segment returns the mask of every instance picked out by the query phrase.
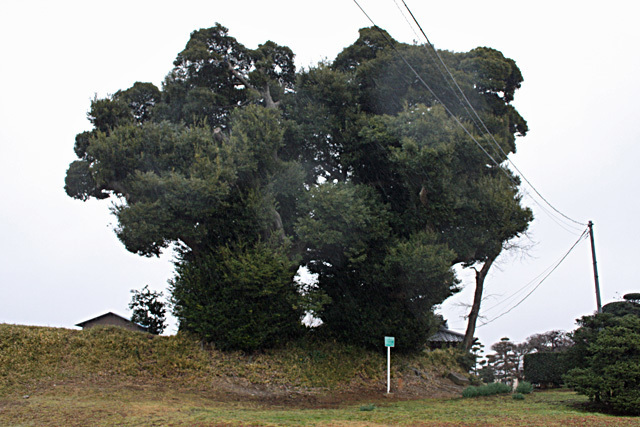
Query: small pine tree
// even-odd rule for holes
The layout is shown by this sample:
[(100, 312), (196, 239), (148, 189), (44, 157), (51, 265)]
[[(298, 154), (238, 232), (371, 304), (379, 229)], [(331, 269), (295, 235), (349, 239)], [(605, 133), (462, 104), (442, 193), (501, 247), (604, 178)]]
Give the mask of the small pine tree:
[(131, 321), (140, 325), (147, 329), (149, 333), (157, 335), (161, 334), (165, 328), (165, 316), (166, 312), (165, 303), (161, 299), (164, 293), (149, 290), (148, 284), (141, 290), (130, 290), (133, 295), (129, 307), (132, 311)]

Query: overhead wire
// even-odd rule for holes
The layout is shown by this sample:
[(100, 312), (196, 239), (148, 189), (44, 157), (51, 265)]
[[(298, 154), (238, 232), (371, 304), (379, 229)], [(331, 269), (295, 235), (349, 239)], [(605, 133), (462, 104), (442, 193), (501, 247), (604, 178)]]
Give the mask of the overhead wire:
[(582, 229), (572, 223), (565, 222), (561, 217), (559, 217), (549, 210), (545, 205), (541, 203), (532, 195), (526, 189), (520, 189), (523, 195), (528, 197), (534, 203), (554, 222), (561, 228), (566, 231), (570, 234), (576, 234), (576, 232), (581, 232)]
[(510, 180), (517, 185), (513, 177), (507, 173), (504, 169), (500, 167), (500, 163), (496, 161), (469, 131), (460, 121), (459, 119), (439, 97), (435, 92), (425, 81), (405, 57), (395, 46), (384, 32), (379, 28), (368, 14), (362, 7), (357, 0), (353, 0), (370, 22), (380, 33), (391, 47), (414, 74), (418, 80), (431, 94), (434, 98), (445, 110), (449, 115), (463, 130), (475, 143), (480, 149), (507, 177)]
[(514, 292), (507, 296), (502, 298), (500, 301), (491, 306), (487, 308), (483, 308), (483, 313), (487, 313), (507, 304), (519, 297), (519, 295), (525, 292), (538, 282), (540, 278), (551, 272), (554, 266), (559, 262), (561, 258), (554, 262), (524, 285)]
[[(460, 87), (448, 68), (435, 48), (430, 42), (425, 33), (425, 38), (432, 48), (458, 90), (455, 90), (438, 64), (436, 66), (451, 91), (458, 100), (474, 125), (481, 133), (490, 137), (494, 145), (498, 151), (494, 151), (497, 157), (503, 157), (517, 171), (519, 175), (547, 205), (564, 217), (573, 222), (585, 226), (587, 224), (580, 223), (568, 217), (559, 211), (546, 200), (520, 170), (504, 151), (493, 135), (488, 129)], [(532, 195), (525, 192), (524, 193), (561, 228), (571, 234), (582, 229), (580, 229), (559, 219)], [(425, 49), (431, 58), (430, 50)], [(457, 92), (463, 95), (464, 102)], [(403, 13), (404, 21), (408, 21)], [(469, 112), (470, 108), (474, 115)], [(394, 1), (399, 8), (396, 0)], [(568, 227), (573, 229), (569, 231)], [(414, 34), (417, 36), (414, 30)], [(481, 127), (478, 122), (482, 125)]]
[(405, 57), (395, 46), (387, 36), (376, 24), (373, 20), (360, 4), (357, 0), (353, 0), (358, 7), (370, 22), (374, 28), (378, 30), (383, 37), (391, 47), (414, 74), (418, 80), (431, 94), (434, 98), (445, 110), (481, 150), (505, 175), (514, 185), (518, 186), (518, 182), (506, 170), (500, 166), (500, 163), (496, 161), (494, 157), (490, 155), (487, 151), (462, 123), (459, 119), (438, 96), (433, 89), (429, 86)]
[(589, 230), (587, 228), (578, 239), (565, 254), (532, 290), (516, 304), (508, 310), (493, 318), (477, 326), (477, 328), (487, 325), (504, 316), (512, 311), (520, 305), (539, 288), (546, 279), (564, 262), (568, 256), (577, 246), (581, 241), (586, 239), (589, 234)]
[[(573, 223), (583, 226), (587, 226), (587, 224), (578, 221), (571, 218), (562, 212), (549, 202), (526, 177), (522, 172), (508, 156), (502, 148), (479, 115), (477, 111), (473, 106), (462, 89), (458, 84), (455, 78), (433, 44), (429, 39), (419, 22), (407, 4), (405, 0), (401, 0), (403, 4), (426, 41), (428, 45), (433, 51), (436, 57), (448, 74), (450, 79), (454, 84), (469, 108), (464, 108), (471, 120), (481, 132), (489, 136), (494, 144), (513, 168), (517, 171), (519, 175), (540, 198), (555, 212)], [(469, 109), (473, 112), (475, 117), (482, 126), (482, 130), (478, 125), (469, 112)], [(453, 92), (453, 89), (446, 78), (443, 73), (444, 78)], [(461, 103), (461, 98), (456, 95), (456, 97)], [(438, 67), (441, 73), (440, 67)]]
[[(489, 136), (496, 148), (534, 192), (554, 212), (549, 212), (547, 208), (536, 200), (532, 195), (527, 194), (550, 218), (566, 231), (571, 232), (567, 227), (577, 231), (576, 225), (587, 226), (587, 224), (576, 220), (563, 213), (547, 200), (526, 177), (504, 151), (477, 112), (459, 85), (435, 47), (431, 42), (405, 1), (401, 0), (407, 10), (420, 30), (427, 43), (431, 48), (451, 80), (455, 85), (465, 102), (458, 95), (440, 67), (436, 62), (436, 67), (442, 75), (445, 81), (468, 115), (470, 120), (482, 134)], [(381, 34), (406, 65), (413, 72), (420, 83), (430, 92), (437, 102), (441, 104), (446, 111), (491, 161), (504, 172), (511, 181), (517, 186), (518, 184), (511, 175), (510, 176), (466, 128), (462, 123), (442, 101), (391, 41), (383, 31), (379, 28), (357, 0), (353, 1), (371, 23)], [(587, 237), (590, 230), (586, 229), (563, 257), (544, 276), (531, 291), (526, 294), (521, 300), (508, 310), (490, 320), (483, 323), (477, 327), (488, 324), (506, 315), (520, 305), (540, 287), (544, 282), (562, 263), (578, 244)], [(522, 288), (502, 302), (490, 308), (489, 310), (501, 305), (519, 294), (545, 272), (543, 272)], [(396, 1), (394, 0), (405, 20), (413, 30), (413, 26), (409, 22)], [(427, 48), (427, 52), (433, 61), (433, 58)], [(474, 114), (470, 114), (469, 108)], [(565, 223), (565, 219), (571, 223)], [(555, 212), (560, 218), (552, 213)]]
[[(466, 105), (462, 101), (453, 88), (438, 65), (436, 63), (437, 68), (442, 74), (447, 84), (461, 103), (471, 120), (481, 133), (487, 134), (504, 157), (513, 167), (539, 198), (556, 213), (562, 217), (560, 218), (556, 217), (553, 213), (546, 209), (536, 198), (529, 194), (532, 201), (537, 205), (557, 224), (566, 231), (572, 234), (578, 230), (574, 225), (564, 222), (563, 218), (576, 225), (586, 226), (587, 224), (577, 221), (564, 214), (547, 200), (526, 177), (504, 151), (493, 135), (488, 129), (462, 90), (430, 40), (404, 0), (401, 0), (430, 46), (456, 86), (458, 90), (466, 102)], [(364, 9), (357, 0), (353, 1), (369, 21), (380, 33), (386, 41), (412, 72), (418, 80), (431, 94), (438, 103), (442, 105), (447, 112), (480, 149), (505, 175), (517, 188), (519, 184), (512, 175), (507, 172), (500, 164), (482, 145), (451, 110), (425, 81), (405, 57), (396, 47), (388, 37), (386, 33), (379, 28), (374, 21)], [(466, 106), (467, 104), (474, 113), (475, 119), (469, 112)], [(413, 31), (413, 29), (403, 12), (403, 16)], [(482, 129), (475, 120), (476, 118), (482, 125)], [(573, 231), (567, 229), (572, 227)]]
[[(439, 62), (434, 60), (431, 52), (425, 45), (425, 51), (434, 64), (453, 95), (458, 101), (475, 127), (482, 133), (482, 127), (476, 122), (476, 118), (468, 110), (467, 105), (471, 106), (463, 91), (459, 87), (456, 81), (453, 77), (435, 48), (433, 50)], [(415, 43), (417, 43), (420, 36), (415, 30), (413, 26), (404, 13), (397, 0), (393, 0), (397, 8), (407, 24), (409, 26), (416, 37)], [(444, 65), (444, 68), (458, 88), (460, 92), (466, 101), (466, 104), (451, 84), (445, 73), (441, 68), (440, 64)], [(406, 6), (405, 2), (405, 7), (411, 15), (415, 22), (417, 22), (410, 9)], [(423, 36), (431, 46), (431, 44), (429, 40), (422, 30)], [(500, 157), (500, 153), (492, 147), (497, 157)], [(480, 119), (476, 113), (475, 115), (483, 126), (485, 125)], [(502, 155), (506, 158), (506, 154), (502, 151)], [(417, 24), (421, 31), (421, 25)]]

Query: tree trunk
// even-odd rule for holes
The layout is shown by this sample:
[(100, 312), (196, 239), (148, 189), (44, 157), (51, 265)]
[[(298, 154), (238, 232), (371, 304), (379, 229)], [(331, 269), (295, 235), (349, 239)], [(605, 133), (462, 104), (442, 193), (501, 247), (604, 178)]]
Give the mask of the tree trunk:
[(278, 107), (279, 103), (274, 102), (270, 92), (270, 89), (268, 84), (266, 84), (264, 88), (261, 92), (261, 94), (264, 98), (266, 108), (273, 109), (279, 108)]
[(231, 63), (227, 62), (227, 67), (230, 72), (244, 85), (248, 88), (259, 91), (264, 99), (266, 108), (273, 109), (278, 108), (280, 102), (274, 102), (272, 97), (270, 93), (270, 89), (268, 83), (264, 85), (266, 86), (261, 90), (258, 89), (251, 84), (248, 79), (235, 69)]
[(476, 285), (473, 304), (468, 317), (468, 323), (467, 328), (463, 342), (463, 347), (466, 351), (470, 351), (473, 343), (477, 319), (479, 314), (483, 292), (484, 285), (484, 281), (493, 263), (497, 257), (497, 256), (490, 256), (485, 262), (480, 271), (476, 271)]

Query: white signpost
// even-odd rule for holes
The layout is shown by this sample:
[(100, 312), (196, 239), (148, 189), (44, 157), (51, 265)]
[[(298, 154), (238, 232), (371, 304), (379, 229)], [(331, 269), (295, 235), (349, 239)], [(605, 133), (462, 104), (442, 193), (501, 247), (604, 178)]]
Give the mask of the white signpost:
[(387, 348), (388, 361), (387, 366), (387, 393), (390, 393), (390, 377), (391, 357), (391, 347), (394, 347), (395, 343), (395, 338), (393, 337), (385, 337), (385, 345)]

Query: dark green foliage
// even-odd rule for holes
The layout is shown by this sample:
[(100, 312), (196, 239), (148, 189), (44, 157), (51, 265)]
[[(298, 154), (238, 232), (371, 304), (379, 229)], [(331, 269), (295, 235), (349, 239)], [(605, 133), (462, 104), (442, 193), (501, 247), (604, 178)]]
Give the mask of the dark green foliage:
[(164, 104), (161, 106), (159, 116), (175, 122), (183, 121), (189, 124), (197, 123), (205, 120), (210, 126), (224, 128), (228, 126), (231, 112), (249, 102), (261, 103), (270, 108), (281, 99), (286, 89), (292, 88), (295, 77), (294, 54), (289, 48), (281, 46), (269, 41), (253, 50), (247, 48), (228, 34), (228, 29), (219, 24), (211, 28), (198, 30), (193, 32), (184, 50), (179, 53), (174, 63), (174, 68), (166, 78), (164, 84)]
[[(483, 149), (501, 162), (507, 154), (515, 151), (515, 136), (527, 133), (526, 123), (510, 104), (523, 79), (515, 63), (495, 50), (480, 48), (464, 54), (440, 52), (465, 94), (495, 137), (499, 148), (470, 125), (466, 127), (473, 133), (480, 149), (448, 114), (464, 116), (465, 112), (451, 89), (451, 84), (423, 47), (399, 44), (378, 28), (361, 29), (359, 39), (340, 54), (329, 68), (303, 74), (300, 88), (305, 102), (296, 102), (295, 107), (302, 109), (304, 117), (310, 117), (313, 110), (320, 118), (322, 132), (312, 132), (308, 139), (323, 155), (312, 158), (321, 161), (312, 166), (330, 180), (349, 180), (375, 189), (392, 214), (391, 224), (393, 236), (407, 238), (419, 230), (433, 230), (455, 255), (453, 262), (469, 267), (478, 264), (491, 265), (507, 241), (523, 233), (532, 219), (531, 211), (522, 207), (516, 178), (508, 171), (488, 160)], [(427, 90), (407, 66), (405, 59), (421, 77), (425, 77), (431, 90)], [(306, 89), (311, 82), (320, 86), (328, 84), (323, 91)], [(329, 96), (316, 96), (338, 86), (340, 90)], [(443, 109), (441, 103), (445, 103), (450, 110)], [(482, 289), (483, 274), (478, 286)], [(300, 126), (298, 135), (306, 130)], [(298, 114), (292, 113), (293, 121)]]
[(342, 340), (364, 344), (373, 347), (380, 346), (380, 336), (395, 336), (400, 350), (418, 349), (439, 325), (430, 308), (448, 296), (455, 288), (456, 281), (450, 268), (454, 254), (445, 246), (437, 243), (436, 237), (429, 233), (417, 233), (410, 239), (397, 241), (396, 245), (389, 245), (393, 240), (389, 223), (391, 216), (372, 189), (347, 183), (321, 185), (312, 190), (308, 210), (314, 214), (299, 220), (296, 233), (308, 244), (306, 259), (309, 270), (318, 275), (319, 287), (330, 299), (321, 312), (321, 318), (336, 337)]
[(618, 301), (605, 304), (602, 308), (603, 313), (608, 313), (620, 317), (627, 315), (627, 314), (635, 316), (640, 317), (640, 303), (635, 302), (631, 301)]
[[(498, 255), (504, 242), (524, 232), (532, 218), (530, 210), (522, 207), (517, 182), (503, 166), (493, 165), (409, 71), (390, 44), (399, 49), (457, 115), (463, 113), (439, 71), (422, 47), (400, 44), (375, 27), (361, 30), (359, 39), (332, 62), (296, 74), (291, 50), (270, 41), (250, 50), (229, 35), (221, 24), (193, 32), (161, 88), (140, 82), (105, 99), (94, 99), (88, 116), (95, 129), (77, 135), (74, 149), (79, 159), (70, 165), (65, 182), (68, 196), (80, 199), (116, 197), (117, 235), (129, 251), (151, 257), (170, 247), (176, 248), (178, 259), (172, 291), (181, 329), (193, 331), (222, 348), (257, 349), (277, 344), (298, 332), (303, 308), (310, 309), (324, 321), (322, 328), (331, 338), (378, 348), (382, 336), (396, 336), (399, 350), (419, 350), (439, 324), (431, 309), (458, 290), (452, 266), (462, 261), (467, 267)], [(526, 124), (510, 103), (523, 78), (514, 62), (493, 49), (482, 48), (466, 53), (440, 52), (505, 153), (515, 152), (515, 135), (526, 133)], [(304, 298), (292, 280), (300, 262), (318, 277), (317, 285), (306, 288)], [(478, 142), (503, 160), (487, 138), (477, 135)]]
[(119, 91), (114, 94), (114, 98), (123, 101), (128, 107), (132, 116), (137, 123), (142, 123), (153, 119), (152, 109), (161, 101), (161, 92), (156, 86), (151, 83), (145, 83), (137, 82), (130, 88), (123, 91)]
[(164, 331), (166, 318), (165, 317), (166, 311), (165, 304), (161, 299), (163, 295), (162, 292), (150, 291), (147, 284), (142, 290), (130, 290), (133, 295), (129, 307), (132, 311), (131, 321), (147, 329), (148, 332), (155, 335), (159, 335)]
[(483, 366), (478, 370), (478, 375), (481, 380), (486, 383), (490, 383), (495, 381), (496, 379), (495, 373), (492, 367), (488, 364), (487, 364)]
[(528, 354), (524, 356), (524, 375), (527, 381), (547, 386), (551, 385), (556, 387), (562, 385), (563, 381), (562, 377), (567, 373), (571, 366), (568, 363), (566, 354), (562, 352), (538, 352)]
[(511, 392), (511, 387), (506, 384), (498, 382), (494, 382), (486, 385), (480, 386), (470, 386), (465, 389), (462, 393), (463, 397), (468, 398), (483, 396), (487, 396), (499, 394), (505, 394)]
[[(480, 342), (478, 338), (474, 338), (472, 345), (470, 350), (463, 353), (464, 361), (461, 361), (462, 366), (469, 372), (473, 372), (476, 376), (477, 379), (480, 367), (486, 363), (486, 360), (481, 360), (484, 349), (484, 345)], [(491, 383), (492, 381), (486, 381)]]
[(623, 297), (624, 300), (633, 303), (640, 304), (640, 293), (627, 293), (629, 294), (625, 294)]
[(181, 330), (193, 332), (207, 341), (215, 343), (216, 347), (223, 350), (238, 349), (249, 351), (276, 346), (294, 339), (302, 330), (301, 320), (302, 314), (300, 299), (297, 287), (293, 280), (297, 267), (282, 250), (275, 250), (262, 242), (250, 246), (241, 244), (234, 247), (220, 247), (214, 250), (178, 263), (176, 269), (177, 275), (172, 284), (174, 311), (180, 322)]
[(344, 72), (356, 70), (362, 63), (376, 58), (382, 51), (393, 49), (389, 44), (390, 40), (393, 46), (398, 44), (385, 30), (376, 27), (364, 28), (359, 30), (359, 36), (358, 40), (348, 47), (343, 50), (336, 58), (331, 67)]
[(477, 358), (477, 355), (471, 352), (461, 352), (460, 356), (458, 357), (458, 361), (460, 365), (464, 370), (468, 372), (474, 370), (475, 370)]
[(521, 393), (516, 393), (512, 395), (512, 398), (515, 400), (524, 400), (525, 398), (523, 394)]
[(120, 125), (129, 123), (133, 121), (133, 116), (125, 101), (121, 100), (114, 96), (103, 99), (94, 98), (91, 104), (91, 108), (88, 114), (88, 118), (94, 126), (95, 130), (100, 132), (107, 133), (113, 129)]
[(99, 199), (104, 199), (109, 197), (109, 194), (104, 192), (98, 186), (93, 176), (89, 162), (77, 160), (71, 163), (65, 177), (65, 192), (71, 197), (85, 201), (92, 197)]
[(518, 350), (518, 344), (511, 342), (508, 337), (503, 337), (499, 342), (492, 345), (491, 348), (495, 353), (488, 356), (487, 358), (496, 378), (500, 380), (506, 380), (513, 377), (518, 377), (520, 373), (520, 356)]
[(573, 387), (576, 391), (589, 397), (592, 402), (604, 409), (631, 415), (640, 415), (640, 317), (634, 315), (616, 316), (607, 312), (593, 316), (585, 316), (579, 320), (580, 327), (575, 331), (573, 337), (575, 345), (569, 352), (571, 363), (575, 368), (570, 370), (564, 378), (568, 386)]
[(519, 393), (524, 394), (528, 394), (532, 393), (534, 389), (533, 385), (530, 382), (524, 381), (520, 382), (519, 382), (517, 387), (516, 388), (516, 392)]

